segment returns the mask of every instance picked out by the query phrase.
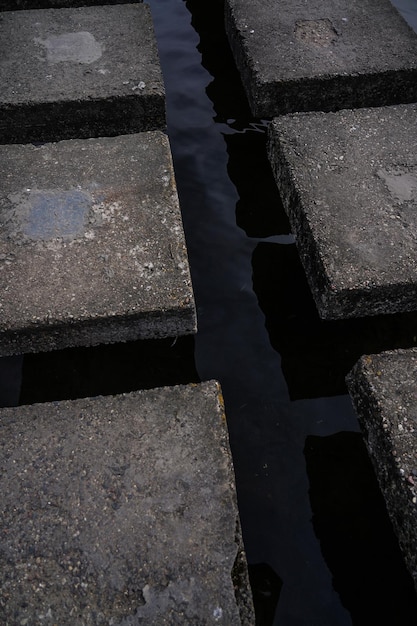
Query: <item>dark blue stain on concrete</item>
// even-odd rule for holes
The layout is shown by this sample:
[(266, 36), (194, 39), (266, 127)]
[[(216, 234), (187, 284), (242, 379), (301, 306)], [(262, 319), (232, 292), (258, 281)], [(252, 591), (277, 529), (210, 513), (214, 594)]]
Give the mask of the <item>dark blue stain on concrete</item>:
[(28, 210), (27, 217), (23, 226), (23, 234), (31, 239), (42, 240), (57, 238), (73, 239), (83, 234), (92, 201), (90, 195), (82, 191), (76, 190), (60, 191), (50, 190), (45, 191), (37, 190), (31, 192), (28, 199)]

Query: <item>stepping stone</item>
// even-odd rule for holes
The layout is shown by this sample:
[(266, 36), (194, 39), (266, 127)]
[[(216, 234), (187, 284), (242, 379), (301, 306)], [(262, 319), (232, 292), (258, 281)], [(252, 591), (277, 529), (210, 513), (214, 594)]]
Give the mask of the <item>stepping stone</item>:
[(3, 12), (0, 24), (0, 79), (2, 87), (0, 97), (0, 143), (44, 142), (77, 137), (81, 138), (103, 135), (108, 136), (157, 129), (165, 126), (165, 98), (162, 76), (149, 6), (141, 4), (87, 7), (71, 9)]
[(19, 145), (0, 146), (0, 209), (3, 223), (0, 232), (0, 355), (45, 351), (67, 347), (190, 334), (196, 331), (194, 302), (181, 218), (168, 140), (162, 132), (154, 131), (149, 133), (85, 140), (71, 140), (39, 146)]
[(417, 589), (417, 386), (417, 349), (400, 350), (362, 357), (347, 377), (348, 387), (361, 424), (369, 454), (374, 466), (379, 483), (386, 502), (387, 508), (407, 564)]
[(234, 57), (244, 85), (253, 114), (258, 117), (269, 117), (297, 111), (330, 110), (411, 102), (417, 100), (417, 36), (407, 24), (388, 0), (352, 0), (348, 2), (333, 2), (325, 0), (265, 2), (260, 0), (226, 0), (226, 28)]
[[(84, 6), (113, 4), (123, 4), (124, 0), (0, 0), (0, 11), (10, 10), (9, 11), (25, 9), (42, 9), (53, 8), (57, 9), (62, 8)], [(143, 0), (132, 0), (128, 3), (140, 2)]]
[(2, 499), (0, 567), (0, 615), (2, 624), (30, 624), (47, 623), (74, 626), (85, 624), (145, 624), (149, 626), (193, 624), (218, 624), (253, 626), (254, 621), (237, 507), (232, 464), (219, 385), (213, 381), (197, 385), (156, 389), (111, 397), (100, 397), (19, 407), (0, 411), (2, 459), (1, 487)]
[(327, 319), (332, 319), (411, 311), (417, 310), (417, 164), (415, 151), (417, 143), (417, 104), (401, 106), (340, 111), (336, 113), (316, 113), (296, 114), (274, 119), (269, 130), (269, 156), (283, 202), (291, 223), (300, 255), (320, 316)]

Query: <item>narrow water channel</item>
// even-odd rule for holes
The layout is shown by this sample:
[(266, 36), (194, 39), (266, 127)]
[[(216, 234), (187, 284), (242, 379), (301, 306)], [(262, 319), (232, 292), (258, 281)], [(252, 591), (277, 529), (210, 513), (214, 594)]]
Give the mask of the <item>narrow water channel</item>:
[[(336, 324), (319, 322), (265, 157), (265, 121), (252, 119), (224, 36), (221, 0), (204, 3), (198, 0), (150, 0), (167, 92), (168, 126), (186, 234), (198, 312), (199, 331), (195, 343), (196, 366), (201, 379), (217, 378), (222, 384), (234, 461), (243, 533), (257, 601), (259, 624), (332, 626), (354, 624), (417, 624), (417, 606), (410, 578), (406, 573), (358, 429), (358, 424), (343, 382), (346, 371), (362, 352), (412, 344), (417, 327), (416, 315)], [(275, 618), (271, 617), (270, 605), (276, 602)]]

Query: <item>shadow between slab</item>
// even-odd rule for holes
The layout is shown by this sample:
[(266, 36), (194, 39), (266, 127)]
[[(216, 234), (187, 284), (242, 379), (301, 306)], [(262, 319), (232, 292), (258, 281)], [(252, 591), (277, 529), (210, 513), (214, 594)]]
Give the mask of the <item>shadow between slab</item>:
[(45, 353), (29, 354), (19, 358), (23, 358), (22, 377), (19, 403), (24, 404), (126, 393), (131, 391), (196, 382), (200, 382), (194, 363), (194, 339), (191, 335), (176, 339), (146, 340), (86, 348), (73, 348)]
[(378, 624), (400, 624), (404, 626), (414, 626), (417, 622), (417, 601), (412, 580), (405, 566), (399, 546), (387, 514), (384, 500), (381, 494), (361, 433), (341, 432), (327, 437), (310, 436), (306, 438), (304, 451), (310, 487), (309, 492), (313, 515), (312, 522), (315, 532), (320, 542), (322, 553), (332, 574), (334, 587), (339, 594), (342, 602), (350, 613), (353, 625)]
[(402, 347), (411, 347), (417, 345), (417, 313), (410, 313), (360, 318), (343, 321), (325, 321), (319, 318), (295, 245), (285, 245), (263, 242), (257, 245), (252, 255), (253, 287), (265, 317), (265, 323), (273, 348), (281, 354), (283, 371), (292, 400), (333, 396), (347, 393), (345, 377), (361, 355)]

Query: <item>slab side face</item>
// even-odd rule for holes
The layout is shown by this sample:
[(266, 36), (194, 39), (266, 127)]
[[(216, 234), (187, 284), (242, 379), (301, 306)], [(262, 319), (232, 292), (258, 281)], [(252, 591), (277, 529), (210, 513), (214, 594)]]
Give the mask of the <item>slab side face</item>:
[(269, 117), (297, 111), (322, 110), (333, 110), (366, 106), (377, 106), (417, 101), (417, 36), (398, 13), (388, 0), (353, 0), (349, 3), (326, 0), (282, 0), (275, 2), (264, 0), (226, 0), (226, 28), (233, 53), (245, 87), (253, 114), (259, 117)]
[(72, 140), (38, 146), (9, 145), (0, 147), (0, 211), (2, 225), (0, 231), (0, 354), (5, 355), (146, 338), (175, 336), (196, 332), (195, 309), (184, 236), (168, 140), (163, 133), (156, 131), (135, 135), (85, 140)]
[(347, 380), (349, 391), (361, 425), (370, 457), (373, 463), (388, 510), (408, 567), (417, 589), (417, 384), (417, 348), (390, 352), (362, 357), (349, 374)]
[(149, 6), (142, 4), (84, 7), (71, 9), (3, 12), (0, 24), (0, 79), (2, 86), (0, 97), (0, 142), (5, 143), (20, 143), (102, 135), (106, 136), (158, 129), (165, 126), (165, 97), (162, 76)]
[(218, 383), (211, 382), (203, 384), (159, 389), (122, 395), (0, 410), (3, 470), (0, 479), (3, 502), (1, 521), (0, 615), (3, 624), (39, 623), (46, 622), (71, 626), (101, 624), (140, 625), (226, 624), (232, 626), (253, 625), (249, 589), (247, 605), (239, 612), (232, 580), (234, 565), (242, 549), (231, 458)]
[(335, 113), (316, 113), (296, 114), (274, 119), (269, 130), (269, 157), (285, 208), (289, 217), (303, 264), (321, 317), (331, 319), (417, 310), (417, 274), (416, 251), (417, 225), (417, 104), (401, 106), (339, 111)]

